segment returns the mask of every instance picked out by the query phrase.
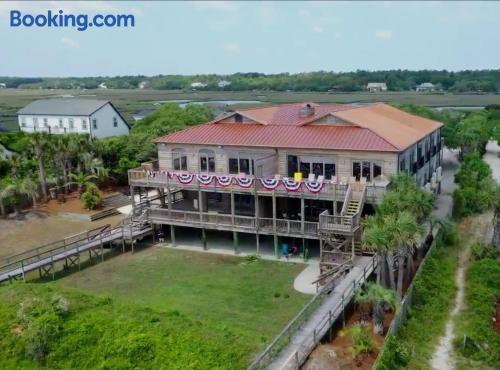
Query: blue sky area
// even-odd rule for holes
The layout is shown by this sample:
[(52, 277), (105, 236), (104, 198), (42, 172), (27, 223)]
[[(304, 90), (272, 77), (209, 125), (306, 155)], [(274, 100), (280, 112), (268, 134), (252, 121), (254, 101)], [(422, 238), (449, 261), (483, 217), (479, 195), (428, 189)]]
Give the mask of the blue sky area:
[[(228, 73), (257, 71), (267, 73), (327, 70), (340, 71), (394, 69), (447, 69), (451, 70), (500, 68), (500, 2), (298, 2), (54, 2), (23, 2), (0, 2), (0, 75), (33, 76), (83, 76), (141, 74), (147, 75), (164, 74)], [(82, 32), (66, 28), (10, 28), (9, 13), (13, 8), (25, 14), (46, 14), (48, 9), (63, 10), (65, 14), (130, 13), (135, 15), (135, 28), (92, 28)]]

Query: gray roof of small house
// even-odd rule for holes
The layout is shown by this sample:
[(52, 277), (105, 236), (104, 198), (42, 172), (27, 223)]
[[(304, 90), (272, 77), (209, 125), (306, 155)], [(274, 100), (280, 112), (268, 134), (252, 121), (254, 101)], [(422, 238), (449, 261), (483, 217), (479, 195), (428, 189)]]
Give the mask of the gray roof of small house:
[(52, 98), (50, 99), (36, 100), (18, 111), (17, 114), (24, 115), (63, 115), (88, 116), (110, 102), (105, 100), (70, 98)]

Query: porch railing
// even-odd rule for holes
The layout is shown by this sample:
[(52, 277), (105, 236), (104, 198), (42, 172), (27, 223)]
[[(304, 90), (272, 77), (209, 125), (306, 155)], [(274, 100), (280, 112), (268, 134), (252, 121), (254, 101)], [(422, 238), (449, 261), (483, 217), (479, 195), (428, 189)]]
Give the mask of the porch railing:
[(318, 236), (318, 223), (307, 221), (280, 219), (276, 219), (275, 227), (272, 218), (266, 218), (236, 215), (207, 212), (188, 211), (159, 208), (149, 208), (147, 212), (150, 219), (158, 219), (159, 221), (174, 222), (196, 226), (211, 226), (232, 227), (254, 231), (260, 230), (264, 232), (292, 235), (299, 235)]

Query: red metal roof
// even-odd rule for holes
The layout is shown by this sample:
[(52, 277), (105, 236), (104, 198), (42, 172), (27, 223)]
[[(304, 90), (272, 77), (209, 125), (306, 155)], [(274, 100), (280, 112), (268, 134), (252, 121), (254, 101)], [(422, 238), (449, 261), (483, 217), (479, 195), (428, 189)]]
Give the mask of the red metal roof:
[[(275, 148), (289, 148), (343, 150), (380, 151), (399, 152), (441, 127), (442, 123), (409, 114), (385, 104), (354, 105), (322, 104), (308, 103), (315, 111), (308, 117), (300, 116), (300, 111), (307, 103), (301, 103), (241, 110), (221, 117), (211, 122), (190, 128), (158, 138), (154, 142), (163, 143), (264, 147)], [(250, 123), (238, 123), (229, 117), (238, 113), (250, 119)], [(331, 115), (341, 120), (334, 124), (325, 122), (319, 123), (320, 118)]]
[(157, 139), (156, 142), (164, 143), (212, 145), (268, 147), (273, 148), (290, 148), (342, 150), (377, 151), (398, 151), (398, 149), (368, 129), (352, 126), (295, 126), (273, 125), (247, 124), (221, 123), (219, 124), (204, 124), (179, 131)]

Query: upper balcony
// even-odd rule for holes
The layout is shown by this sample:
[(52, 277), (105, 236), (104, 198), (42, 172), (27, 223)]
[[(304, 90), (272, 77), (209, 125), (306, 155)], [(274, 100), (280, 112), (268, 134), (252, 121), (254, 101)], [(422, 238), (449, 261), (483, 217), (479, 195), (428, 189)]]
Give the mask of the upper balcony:
[[(172, 172), (155, 170), (154, 164), (147, 164), (141, 168), (128, 171), (130, 186), (155, 187), (162, 187), (171, 192), (185, 190), (211, 192), (251, 194), (261, 196), (289, 197), (344, 202), (349, 184), (357, 183), (354, 177), (334, 177), (328, 181), (319, 178), (296, 181), (292, 178), (277, 176), (270, 178), (261, 178), (245, 174), (237, 175), (227, 175), (195, 174), (187, 172)], [(388, 179), (377, 180), (366, 184), (366, 203), (380, 204), (389, 184)]]

